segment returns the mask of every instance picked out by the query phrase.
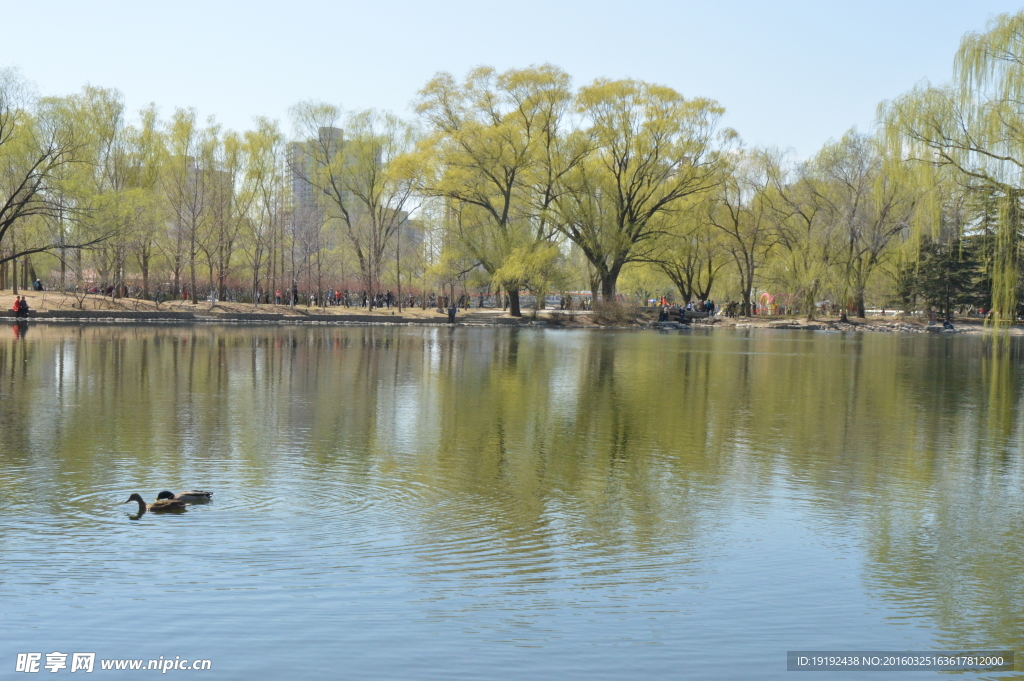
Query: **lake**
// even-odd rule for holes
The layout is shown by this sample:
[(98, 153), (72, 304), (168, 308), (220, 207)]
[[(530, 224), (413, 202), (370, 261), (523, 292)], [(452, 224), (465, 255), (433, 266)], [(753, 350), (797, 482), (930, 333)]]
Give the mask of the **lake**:
[[(97, 675), (103, 659), (210, 659), (210, 679), (788, 679), (786, 651), (1024, 650), (1024, 480), (1021, 343), (992, 344), (981, 337), (826, 333), (772, 330), (655, 332), (429, 327), (31, 326), (0, 331), (0, 677), (14, 671), (18, 653), (95, 652)], [(213, 489), (214, 501), (178, 515), (145, 513), (121, 503), (135, 491), (151, 502), (160, 490)], [(874, 672), (845, 672), (842, 679), (884, 679)], [(962, 673), (959, 678), (1022, 678), (998, 673)], [(911, 672), (906, 678), (938, 677), (938, 672)]]

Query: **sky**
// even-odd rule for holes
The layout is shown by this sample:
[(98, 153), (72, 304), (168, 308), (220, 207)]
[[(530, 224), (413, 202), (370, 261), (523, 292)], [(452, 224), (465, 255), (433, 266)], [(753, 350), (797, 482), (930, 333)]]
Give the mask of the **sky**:
[(550, 62), (565, 69), (579, 86), (599, 77), (640, 79), (672, 87), (687, 97), (711, 97), (727, 109), (724, 124), (737, 130), (748, 146), (775, 146), (805, 159), (852, 127), (869, 131), (879, 103), (904, 93), (925, 79), (939, 85), (950, 78), (954, 54), (965, 32), (982, 31), (994, 15), (1024, 10), (1020, 5), (1000, 0), (773, 0), (631, 0), (520, 0), (504, 4), (464, 0), (294, 0), (290, 2), (199, 0), (153, 3), (104, 0), (55, 0), (45, 3), (9, 2), (3, 11), (5, 28), (0, 43), (0, 67), (17, 67), (42, 95), (65, 95), (88, 84), (119, 89), (133, 112), (153, 101), (165, 118), (177, 107), (191, 107), (230, 129), (250, 129), (256, 115), (278, 119), (290, 131), (289, 107), (306, 99), (326, 100), (349, 109), (380, 108), (413, 118), (411, 102), (434, 73), (445, 70), (460, 77), (479, 64), (503, 70)]

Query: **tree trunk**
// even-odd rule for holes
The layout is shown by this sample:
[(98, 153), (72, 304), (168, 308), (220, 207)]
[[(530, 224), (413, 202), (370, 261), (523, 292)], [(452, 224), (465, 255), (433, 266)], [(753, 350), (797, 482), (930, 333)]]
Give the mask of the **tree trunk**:
[(614, 263), (607, 273), (601, 277), (601, 290), (602, 298), (604, 302), (614, 302), (615, 298), (617, 279), (621, 271), (623, 263)]
[(511, 316), (518, 317), (522, 316), (520, 308), (519, 292), (517, 288), (515, 289), (510, 288), (507, 291), (509, 302), (509, 313)]
[(602, 278), (601, 285), (601, 295), (602, 301), (606, 303), (613, 302), (615, 297), (615, 290), (616, 282), (610, 275)]
[(751, 291), (754, 272), (748, 260), (745, 266), (739, 266), (740, 282), (742, 288), (741, 295), (741, 308), (740, 312), (741, 316), (750, 317), (752, 310)]
[(140, 256), (140, 266), (143, 282), (143, 289), (142, 294), (144, 299), (149, 299), (149, 255), (145, 253)]
[(196, 252), (195, 229), (195, 225), (193, 225), (190, 235), (190, 255), (189, 262), (190, 274), (191, 302), (195, 306), (198, 302), (196, 287)]
[[(705, 301), (709, 299), (714, 280), (712, 275), (708, 280), (706, 286), (702, 288), (699, 286), (693, 286), (691, 282), (690, 287), (689, 287), (691, 291), (695, 291), (699, 299)], [(687, 300), (683, 302), (689, 302), (688, 298)]]
[[(253, 274), (252, 299), (254, 308), (258, 307), (260, 302), (259, 299), (259, 267), (254, 265), (253, 270)], [(257, 253), (254, 258), (258, 263), (259, 259), (259, 254)]]
[(219, 283), (218, 288), (218, 300), (223, 301), (226, 297), (226, 278), (228, 274), (228, 266), (230, 258), (230, 245), (221, 244), (221, 249), (218, 266)]
[(805, 297), (805, 303), (807, 308), (807, 312), (806, 321), (810, 322), (814, 320), (815, 304), (814, 297), (815, 297), (812, 293), (808, 293)]

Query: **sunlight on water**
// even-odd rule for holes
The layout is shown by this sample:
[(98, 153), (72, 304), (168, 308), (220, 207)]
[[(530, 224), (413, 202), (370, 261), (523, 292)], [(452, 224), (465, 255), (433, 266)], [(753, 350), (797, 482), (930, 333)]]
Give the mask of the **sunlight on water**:
[[(785, 678), (786, 650), (1024, 649), (1022, 386), (1018, 344), (995, 349), (972, 337), (864, 336), (779, 331), (658, 333), (386, 328), (32, 327), (24, 337), (0, 340), (0, 608), (0, 666), (10, 672), (17, 652), (94, 651), (98, 658), (208, 657), (214, 678), (537, 679)], [(127, 495), (194, 488), (215, 490), (214, 502), (179, 515), (134, 514)]]

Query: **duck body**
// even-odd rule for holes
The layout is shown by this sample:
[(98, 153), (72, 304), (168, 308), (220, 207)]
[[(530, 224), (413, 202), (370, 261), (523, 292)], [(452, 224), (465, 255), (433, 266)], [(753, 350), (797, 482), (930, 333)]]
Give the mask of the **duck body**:
[(207, 503), (211, 500), (213, 493), (211, 492), (199, 490), (192, 490), (186, 491), (176, 494), (167, 490), (160, 492), (157, 496), (157, 501), (166, 500), (180, 501), (189, 504)]
[(167, 499), (159, 499), (153, 503), (147, 505), (141, 496), (134, 492), (125, 503), (136, 502), (139, 507), (139, 514), (149, 511), (158, 513), (163, 512), (181, 512), (186, 510), (188, 504), (182, 501)]

